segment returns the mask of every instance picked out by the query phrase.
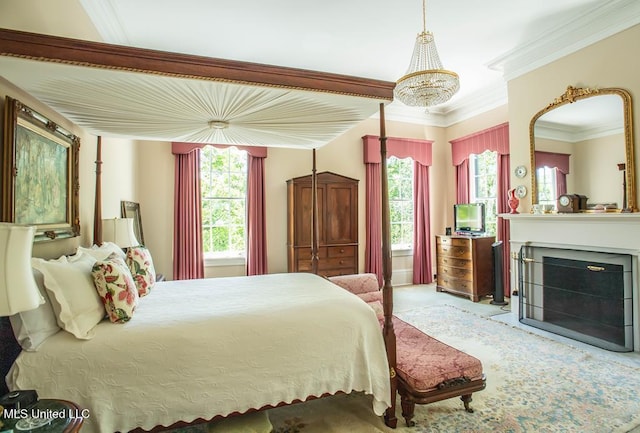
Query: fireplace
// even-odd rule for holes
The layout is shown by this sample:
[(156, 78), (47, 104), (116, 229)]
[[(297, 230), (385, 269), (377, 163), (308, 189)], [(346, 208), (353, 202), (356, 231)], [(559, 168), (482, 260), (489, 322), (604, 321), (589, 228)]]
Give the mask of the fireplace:
[(633, 351), (633, 276), (632, 255), (626, 254), (537, 246), (530, 243), (521, 247), (518, 261), (520, 265), (519, 298), (519, 319), (522, 323), (609, 350), (622, 352)]

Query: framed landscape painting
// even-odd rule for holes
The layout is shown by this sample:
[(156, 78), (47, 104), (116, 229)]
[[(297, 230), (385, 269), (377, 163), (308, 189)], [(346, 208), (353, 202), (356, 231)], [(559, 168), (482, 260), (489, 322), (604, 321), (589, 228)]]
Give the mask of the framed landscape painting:
[(79, 189), (78, 166), (79, 138), (17, 100), (6, 96), (2, 162), (2, 221), (37, 226), (35, 241), (80, 236), (79, 214)]

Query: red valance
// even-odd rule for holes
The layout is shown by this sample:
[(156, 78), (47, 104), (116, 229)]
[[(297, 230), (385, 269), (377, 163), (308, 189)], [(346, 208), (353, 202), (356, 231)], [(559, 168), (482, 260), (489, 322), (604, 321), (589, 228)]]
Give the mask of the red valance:
[(452, 161), (454, 166), (460, 165), (464, 160), (468, 158), (470, 154), (480, 154), (487, 150), (494, 151), (501, 155), (509, 155), (509, 126), (508, 122), (450, 141), (452, 148)]
[(543, 167), (557, 168), (561, 172), (565, 174), (570, 174), (570, 154), (565, 154), (561, 153), (540, 151), (535, 151), (535, 168), (537, 169)]
[[(267, 148), (260, 146), (249, 146), (231, 145), (213, 144), (209, 144), (215, 147), (220, 148), (234, 147), (240, 150), (245, 150), (250, 155), (254, 157), (263, 158), (267, 158)], [(196, 143), (172, 142), (172, 154), (184, 154), (189, 153), (195, 149), (201, 149), (208, 144)]]
[[(398, 158), (405, 158), (410, 157), (415, 161), (425, 166), (432, 166), (432, 140), (427, 140), (408, 138), (404, 138), (388, 137), (386, 142), (387, 152), (387, 156), (394, 156)], [(381, 161), (379, 136), (370, 135), (362, 136), (364, 147), (364, 163), (380, 163)]]

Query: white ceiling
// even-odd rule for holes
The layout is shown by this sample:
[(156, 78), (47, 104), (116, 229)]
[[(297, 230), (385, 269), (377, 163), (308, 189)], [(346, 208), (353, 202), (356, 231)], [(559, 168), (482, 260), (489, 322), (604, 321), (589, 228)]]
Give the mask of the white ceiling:
[[(422, 30), (422, 2), (418, 0), (326, 0), (322, 2), (299, 0), (101, 0), (79, 0), (105, 42), (154, 49), (322, 71), (394, 81), (406, 72), (417, 33)], [(387, 111), (389, 118), (399, 117), (429, 124), (444, 126), (506, 103), (505, 75), (511, 78), (627, 28), (640, 22), (640, 3), (636, 0), (455, 0), (428, 0), (426, 6), (426, 28), (433, 32), (444, 68), (460, 74), (460, 90), (449, 102), (430, 109), (429, 113), (394, 102)]]

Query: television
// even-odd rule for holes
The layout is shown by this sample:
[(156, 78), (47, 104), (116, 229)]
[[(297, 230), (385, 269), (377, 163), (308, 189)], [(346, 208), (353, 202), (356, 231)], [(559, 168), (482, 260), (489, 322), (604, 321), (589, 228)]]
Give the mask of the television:
[(485, 234), (485, 203), (467, 203), (465, 204), (454, 204), (454, 230), (456, 234), (463, 235), (477, 236)]

